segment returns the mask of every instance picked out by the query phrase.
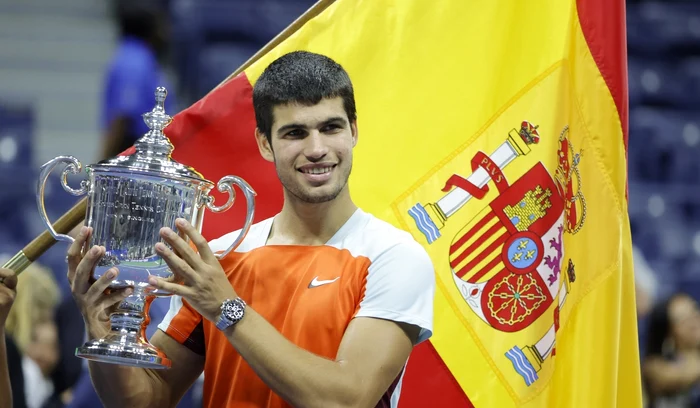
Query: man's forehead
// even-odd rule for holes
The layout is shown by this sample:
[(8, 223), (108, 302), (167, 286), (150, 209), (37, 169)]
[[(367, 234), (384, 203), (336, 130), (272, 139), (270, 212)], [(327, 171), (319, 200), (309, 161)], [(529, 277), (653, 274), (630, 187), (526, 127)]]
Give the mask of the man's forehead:
[(309, 125), (322, 122), (335, 117), (344, 117), (347, 121), (347, 116), (344, 107), (342, 97), (326, 98), (313, 105), (294, 102), (273, 106), (273, 128), (277, 128), (290, 123), (296, 123)]

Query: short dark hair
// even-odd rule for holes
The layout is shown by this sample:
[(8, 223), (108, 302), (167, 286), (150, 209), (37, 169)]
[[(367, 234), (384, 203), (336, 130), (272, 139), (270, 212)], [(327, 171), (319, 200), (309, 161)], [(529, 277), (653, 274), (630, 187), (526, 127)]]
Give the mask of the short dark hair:
[(273, 108), (278, 105), (293, 103), (312, 105), (319, 103), (322, 99), (342, 97), (344, 108), (350, 122), (355, 121), (357, 116), (353, 87), (349, 76), (342, 66), (327, 56), (305, 51), (295, 51), (286, 54), (273, 61), (263, 72), (255, 84), (253, 91), (253, 102), (258, 129), (271, 141), (271, 134), (273, 119)]
[(150, 41), (158, 29), (159, 17), (159, 3), (152, 0), (121, 0), (114, 4), (114, 9), (116, 16), (120, 34), (123, 37), (134, 37), (146, 41)]

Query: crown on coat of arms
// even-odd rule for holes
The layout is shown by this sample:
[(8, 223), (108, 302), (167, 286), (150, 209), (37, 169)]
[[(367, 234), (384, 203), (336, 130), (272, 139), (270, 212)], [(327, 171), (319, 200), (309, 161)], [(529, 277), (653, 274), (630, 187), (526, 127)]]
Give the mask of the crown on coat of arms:
[(534, 125), (528, 121), (524, 121), (521, 123), (521, 127), (518, 133), (522, 139), (526, 144), (538, 144), (540, 137), (538, 131), (538, 125)]

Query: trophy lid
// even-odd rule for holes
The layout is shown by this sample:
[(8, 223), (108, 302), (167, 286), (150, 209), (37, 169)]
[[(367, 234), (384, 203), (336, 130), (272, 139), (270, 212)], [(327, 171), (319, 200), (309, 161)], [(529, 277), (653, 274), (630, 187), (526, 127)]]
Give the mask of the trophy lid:
[(148, 126), (150, 130), (134, 144), (136, 152), (128, 156), (119, 156), (101, 161), (87, 167), (97, 171), (137, 173), (159, 177), (214, 184), (203, 178), (201, 174), (191, 167), (187, 166), (172, 159), (172, 154), (174, 147), (163, 131), (172, 122), (172, 117), (165, 112), (164, 103), (167, 93), (166, 87), (157, 87), (155, 93), (156, 104), (152, 110), (142, 115), (144, 121)]

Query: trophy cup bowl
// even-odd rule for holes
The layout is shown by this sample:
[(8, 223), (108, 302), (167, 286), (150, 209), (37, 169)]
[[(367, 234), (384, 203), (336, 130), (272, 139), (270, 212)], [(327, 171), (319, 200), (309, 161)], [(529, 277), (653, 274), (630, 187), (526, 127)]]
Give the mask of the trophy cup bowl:
[(226, 211), (233, 206), (236, 194), (233, 185), (239, 186), (247, 199), (247, 211), (245, 222), (238, 237), (225, 252), (215, 255), (220, 259), (235, 249), (246, 235), (253, 221), (255, 204), (255, 192), (244, 180), (236, 176), (225, 176), (217, 184), (218, 191), (229, 194), (227, 202), (220, 206), (214, 206), (214, 197), (209, 194), (215, 185), (195, 170), (173, 160), (171, 156), (174, 148), (163, 132), (173, 119), (164, 112), (164, 102), (168, 91), (160, 86), (155, 93), (156, 104), (153, 110), (142, 115), (150, 130), (135, 143), (136, 152), (129, 156), (121, 156), (86, 166), (87, 179), (81, 181), (79, 189), (70, 188), (67, 181), (68, 174), (79, 174), (83, 166), (75, 157), (59, 155), (42, 166), (37, 186), (37, 205), (42, 220), (55, 240), (72, 243), (74, 239), (67, 235), (57, 233), (48, 218), (44, 203), (44, 192), (48, 176), (57, 165), (64, 164), (61, 181), (63, 189), (75, 196), (88, 195), (85, 225), (94, 228), (85, 250), (97, 245), (107, 248), (104, 256), (99, 260), (91, 278), (96, 280), (114, 266), (120, 271), (109, 289), (133, 288), (133, 292), (110, 314), (111, 332), (103, 338), (90, 340), (76, 350), (76, 356), (100, 362), (159, 369), (171, 367), (171, 363), (167, 356), (148, 342), (145, 333), (150, 320), (147, 312), (155, 297), (172, 295), (148, 284), (149, 276), (154, 276), (176, 281), (176, 277), (165, 262), (155, 251), (155, 244), (163, 241), (159, 234), (160, 229), (166, 226), (179, 233), (175, 223), (176, 218), (185, 218), (201, 233), (205, 208), (217, 213)]

